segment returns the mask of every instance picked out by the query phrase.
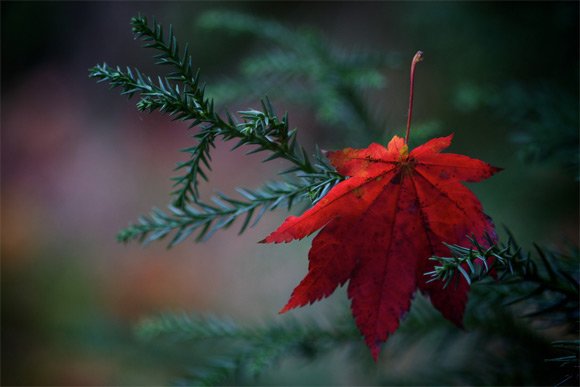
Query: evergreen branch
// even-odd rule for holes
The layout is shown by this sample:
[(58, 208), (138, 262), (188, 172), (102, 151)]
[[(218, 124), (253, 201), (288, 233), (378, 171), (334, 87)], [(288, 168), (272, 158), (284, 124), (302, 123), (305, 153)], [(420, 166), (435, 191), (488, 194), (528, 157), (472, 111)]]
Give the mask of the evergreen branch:
[(137, 110), (150, 112), (158, 110), (182, 121), (191, 120), (191, 126), (203, 124), (201, 132), (193, 137), (199, 139), (196, 146), (184, 149), (183, 151), (190, 154), (190, 159), (186, 162), (178, 164), (176, 170), (187, 169), (184, 175), (174, 178), (175, 182), (174, 187), (179, 187), (173, 192), (175, 196), (174, 205), (182, 207), (188, 202), (197, 200), (199, 179), (208, 180), (203, 168), (209, 169), (210, 152), (219, 133), (218, 125), (227, 126), (213, 110), (213, 103), (205, 98), (203, 89), (197, 87), (199, 82), (197, 75), (187, 83), (193, 88), (189, 91), (180, 91), (178, 86), (171, 86), (168, 81), (159, 80), (157, 85), (149, 77), (145, 77), (138, 69), (133, 71), (129, 68), (124, 72), (118, 67), (114, 69), (105, 64), (92, 68), (90, 76), (96, 78), (101, 82), (105, 81), (110, 83), (113, 88), (119, 87), (123, 90), (121, 94), (131, 97), (137, 93), (141, 93), (141, 98), (137, 105)]
[[(158, 109), (182, 120), (193, 120), (195, 125), (201, 122), (205, 125), (197, 137), (199, 142), (196, 146), (183, 150), (191, 154), (190, 160), (178, 165), (177, 169), (187, 169), (183, 176), (175, 178), (178, 188), (174, 193), (176, 200), (170, 208), (171, 216), (155, 208), (150, 215), (141, 217), (138, 224), (133, 225), (119, 233), (118, 240), (125, 242), (135, 239), (147, 242), (164, 238), (169, 233), (175, 230), (176, 234), (169, 246), (175, 245), (201, 227), (197, 240), (209, 237), (218, 229), (228, 227), (238, 216), (247, 216), (241, 231), (245, 230), (256, 210), (261, 208), (255, 221), (259, 220), (265, 211), (274, 209), (282, 202), (288, 202), (290, 208), (296, 198), (303, 199), (301, 193), (315, 201), (343, 178), (324, 162), (320, 154), (316, 154), (316, 164), (312, 164), (304, 149), (296, 143), (296, 130), (289, 130), (287, 117), (278, 119), (267, 100), (262, 103), (263, 111), (252, 110), (240, 112), (242, 122), (234, 125), (231, 118), (227, 124), (213, 111), (212, 104), (203, 99), (203, 93), (191, 98), (191, 94), (181, 95), (178, 87), (161, 80), (156, 84), (138, 71), (114, 69), (105, 64), (92, 69), (91, 75), (102, 81), (107, 81), (114, 87), (120, 87), (129, 97), (140, 92), (141, 98), (137, 105), (138, 109), (150, 111)], [(215, 205), (204, 204), (197, 199), (198, 178), (208, 179), (201, 166), (209, 169), (210, 151), (217, 135), (227, 140), (238, 139), (235, 148), (244, 145), (257, 146), (248, 153), (268, 151), (270, 155), (265, 161), (281, 158), (291, 161), (293, 166), (282, 173), (296, 172), (303, 181), (299, 185), (288, 183), (267, 185), (264, 189), (256, 192), (244, 191), (248, 200), (242, 202), (220, 195)], [(202, 103), (198, 103), (196, 98), (201, 98)]]
[(137, 326), (137, 335), (143, 340), (149, 341), (155, 339), (162, 341), (181, 342), (193, 341), (199, 345), (205, 342), (215, 347), (216, 342), (227, 339), (229, 350), (214, 356), (206, 354), (202, 363), (189, 372), (191, 377), (181, 382), (188, 385), (220, 385), (227, 379), (244, 372), (249, 374), (254, 378), (260, 375), (263, 371), (279, 361), (281, 357), (291, 354), (309, 358), (340, 345), (357, 340), (360, 335), (354, 326), (344, 324), (327, 329), (314, 322), (300, 322), (286, 318), (282, 324), (271, 323), (258, 327), (249, 328), (241, 326), (229, 318), (220, 318), (213, 316), (190, 315), (183, 314), (164, 314), (157, 317), (146, 319)]
[[(173, 66), (176, 70), (166, 78), (176, 81), (180, 81), (185, 85), (184, 94), (188, 89), (194, 92), (197, 101), (205, 101), (203, 92), (204, 88), (198, 88), (198, 77), (199, 71), (194, 71), (187, 44), (181, 56), (177, 40), (174, 35), (172, 25), (170, 25), (167, 41), (164, 40), (163, 26), (153, 20), (151, 28), (148, 23), (147, 18), (140, 15), (131, 19), (131, 23), (135, 37), (148, 42), (144, 47), (156, 49), (161, 53), (156, 56), (156, 64)], [(185, 170), (185, 174), (173, 178), (176, 189), (171, 193), (175, 196), (174, 205), (181, 208), (187, 203), (197, 201), (199, 194), (198, 187), (200, 178), (207, 181), (207, 175), (202, 167), (211, 170), (209, 163), (211, 159), (210, 152), (214, 145), (218, 132), (214, 130), (215, 122), (205, 127), (200, 133), (193, 136), (199, 141), (195, 146), (187, 148), (182, 151), (190, 154), (190, 159), (186, 162), (179, 163), (176, 170)], [(207, 103), (204, 109), (208, 110)]]
[(165, 65), (170, 65), (175, 67), (175, 72), (169, 75), (167, 79), (181, 81), (193, 90), (197, 90), (198, 77), (192, 66), (192, 59), (189, 53), (188, 44), (185, 47), (181, 55), (176, 37), (174, 35), (172, 25), (169, 26), (167, 42), (165, 40), (162, 26), (154, 20), (150, 28), (146, 17), (139, 15), (131, 19), (132, 29), (136, 37), (148, 43), (144, 46), (147, 48), (152, 48), (161, 52), (155, 56), (157, 60), (156, 64)]
[[(573, 276), (567, 270), (563, 270), (555, 263), (563, 261), (564, 255), (546, 251), (535, 244), (535, 249), (539, 259), (533, 260), (530, 253), (524, 254), (521, 249), (515, 242), (510, 233), (510, 238), (507, 244), (502, 246), (490, 243), (490, 247), (485, 247), (473, 238), (469, 238), (473, 247), (469, 248), (457, 245), (447, 245), (452, 256), (448, 257), (435, 257), (429, 258), (438, 264), (433, 271), (424, 274), (431, 277), (428, 282), (439, 280), (446, 286), (461, 276), (470, 284), (483, 279), (491, 275), (496, 277), (500, 283), (512, 284), (518, 282), (530, 284), (534, 286), (533, 290), (523, 297), (510, 301), (515, 303), (540, 295), (547, 291), (554, 295), (550, 302), (527, 316), (533, 316), (547, 313), (562, 312), (569, 316), (578, 316), (578, 306), (577, 302), (580, 295), (580, 288), (577, 275)], [(569, 258), (577, 263), (579, 258), (576, 251), (574, 256)], [(561, 259), (555, 259), (557, 255)]]
[(175, 171), (184, 169), (186, 174), (172, 178), (175, 182), (173, 186), (178, 188), (171, 193), (175, 196), (174, 205), (180, 208), (184, 207), (186, 204), (198, 201), (199, 193), (198, 188), (200, 178), (208, 182), (208, 177), (203, 167), (210, 172), (211, 168), (210, 163), (211, 159), (210, 150), (215, 147), (215, 142), (217, 134), (213, 127), (207, 127), (192, 137), (198, 140), (197, 144), (191, 147), (181, 150), (191, 155), (188, 161), (178, 163)]
[(284, 203), (289, 210), (297, 202), (308, 199), (317, 200), (343, 177), (333, 172), (328, 172), (310, 176), (310, 181), (303, 179), (299, 183), (283, 182), (274, 182), (266, 184), (262, 189), (252, 191), (245, 189), (238, 189), (244, 200), (235, 199), (222, 194), (215, 196), (212, 205), (199, 201), (195, 204), (187, 204), (183, 207), (169, 206), (169, 214), (158, 209), (153, 209), (149, 216), (141, 216), (136, 224), (132, 224), (118, 234), (118, 240), (125, 243), (134, 240), (147, 243), (165, 238), (169, 233), (176, 232), (168, 246), (173, 247), (197, 231), (196, 241), (207, 240), (218, 230), (228, 228), (239, 218), (244, 218), (239, 233), (243, 233), (248, 227), (253, 227), (262, 217), (266, 211), (272, 211)]
[(280, 120), (274, 112), (268, 100), (262, 102), (263, 111), (251, 110), (240, 113), (241, 123), (236, 124), (230, 115), (226, 121), (214, 111), (213, 102), (204, 96), (205, 88), (199, 84), (199, 74), (192, 71), (191, 60), (187, 55), (187, 48), (182, 56), (170, 27), (168, 42), (164, 40), (162, 27), (154, 21), (152, 29), (148, 25), (145, 17), (132, 18), (133, 30), (137, 36), (148, 42), (147, 46), (162, 52), (157, 56), (159, 64), (168, 64), (174, 66), (176, 71), (166, 78), (159, 78), (157, 83), (137, 70), (112, 68), (105, 64), (90, 69), (90, 76), (96, 78), (101, 82), (109, 82), (113, 88), (119, 87), (124, 95), (131, 97), (136, 94), (140, 94), (140, 99), (137, 103), (138, 110), (151, 112), (157, 110), (179, 120), (190, 121), (190, 127), (201, 125), (201, 131), (197, 136), (198, 144), (183, 151), (190, 154), (190, 160), (179, 164), (177, 170), (185, 169), (185, 173), (175, 178), (174, 206), (181, 208), (188, 203), (198, 202), (198, 189), (199, 179), (208, 180), (204, 169), (209, 170), (210, 152), (216, 138), (221, 137), (226, 141), (238, 139), (237, 147), (244, 145), (252, 145), (256, 147), (249, 153), (266, 152), (270, 153), (266, 161), (278, 158), (289, 160), (294, 166), (286, 172), (317, 173), (303, 148), (296, 143), (296, 130), (289, 130), (287, 116)]
[[(262, 101), (263, 111), (253, 110), (239, 112), (243, 122), (235, 124), (231, 116), (226, 123), (213, 109), (213, 103), (203, 97), (203, 90), (197, 89), (195, 93), (180, 91), (179, 86), (172, 86), (168, 80), (159, 79), (157, 84), (137, 70), (133, 73), (129, 68), (124, 72), (118, 67), (114, 69), (105, 64), (91, 68), (91, 76), (110, 83), (112, 87), (119, 87), (123, 90), (121, 94), (131, 96), (140, 92), (140, 100), (137, 104), (138, 110), (150, 112), (158, 110), (182, 121), (192, 121), (191, 126), (203, 124), (203, 138), (201, 150), (186, 149), (186, 152), (192, 153), (197, 161), (192, 161), (186, 164), (189, 168), (187, 175), (177, 180), (183, 183), (185, 192), (175, 191), (180, 196), (187, 196), (187, 193), (196, 193), (195, 188), (201, 164), (208, 160), (209, 150), (215, 137), (221, 136), (226, 141), (237, 139), (238, 143), (234, 148), (244, 145), (257, 146), (248, 153), (269, 152), (270, 154), (265, 161), (282, 158), (291, 162), (294, 166), (286, 172), (299, 171), (307, 174), (319, 172), (311, 163), (305, 151), (296, 141), (296, 130), (289, 130), (287, 115), (280, 120), (274, 112), (268, 100)], [(185, 165), (181, 164), (178, 169)]]
[(203, 89), (198, 88), (194, 91), (181, 91), (178, 85), (173, 85), (166, 79), (159, 77), (156, 84), (150, 77), (143, 74), (137, 69), (131, 70), (128, 66), (124, 72), (118, 65), (115, 69), (104, 63), (90, 69), (90, 77), (97, 78), (98, 82), (108, 82), (112, 88), (122, 88), (121, 95), (126, 95), (130, 98), (136, 94), (140, 94), (140, 99), (136, 105), (138, 110), (150, 112), (157, 110), (170, 116), (174, 119), (185, 121), (189, 120), (193, 121), (192, 127), (200, 124), (215, 125), (224, 125), (223, 121), (213, 110), (213, 103), (205, 98)]

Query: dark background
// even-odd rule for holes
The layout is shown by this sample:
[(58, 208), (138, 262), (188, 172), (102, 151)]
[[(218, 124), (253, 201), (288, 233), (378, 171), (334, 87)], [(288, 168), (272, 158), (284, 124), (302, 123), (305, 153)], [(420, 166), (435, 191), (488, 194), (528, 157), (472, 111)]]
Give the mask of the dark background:
[[(396, 53), (401, 63), (384, 71), (389, 83), (375, 95), (387, 123), (383, 135), (403, 134), (408, 94), (408, 63), (417, 49), (425, 51), (425, 61), (418, 66), (413, 135), (420, 136), (421, 124), (430, 124), (438, 136), (456, 132), (452, 151), (476, 157), (505, 168), (499, 176), (472, 187), (497, 225), (507, 225), (525, 247), (534, 242), (558, 247), (578, 243), (577, 123), (578, 115), (578, 2), (318, 2), (214, 2), (1, 2), (2, 23), (2, 376), (4, 385), (164, 385), (175, 370), (150, 348), (136, 341), (131, 328), (140, 318), (164, 310), (188, 310), (231, 315), (250, 324), (274, 316), (306, 269), (308, 241), (285, 246), (266, 246), (256, 244), (287, 215), (282, 211), (269, 215), (255, 228), (238, 238), (235, 229), (216, 234), (209, 242), (197, 245), (187, 242), (167, 252), (162, 242), (143, 249), (135, 244), (126, 246), (115, 243), (115, 232), (154, 206), (162, 207), (169, 202), (170, 180), (175, 163), (183, 156), (176, 151), (192, 144), (183, 124), (169, 122), (166, 117), (136, 112), (134, 103), (88, 78), (88, 69), (98, 63), (137, 66), (148, 74), (157, 73), (150, 53), (133, 40), (128, 20), (138, 13), (155, 17), (165, 25), (172, 23), (181, 42), (189, 41), (196, 67), (200, 67), (209, 87), (227, 76), (235, 79), (241, 59), (264, 49), (256, 38), (202, 30), (195, 23), (197, 16), (209, 9), (237, 10), (299, 26), (318, 29), (338, 46)], [(241, 151), (230, 153), (227, 145), (216, 149), (214, 173), (203, 192), (232, 191), (235, 186), (255, 187), (276, 174), (280, 164), (260, 164), (260, 157), (245, 157)], [(280, 110), (289, 110), (292, 125), (300, 128), (300, 138), (310, 151), (316, 143), (327, 150), (352, 145), (334, 134), (333, 128), (315, 120), (311, 108), (286, 103), (274, 90), (268, 96)], [(304, 379), (273, 379), (277, 383), (357, 384), (361, 370), (347, 368), (333, 376), (312, 365), (303, 372)], [(530, 138), (540, 138), (539, 145), (553, 145), (554, 151), (541, 157), (529, 158)], [(258, 106), (259, 96), (251, 96), (227, 107), (232, 111)], [(321, 313), (344, 296), (340, 294), (304, 313)], [(348, 360), (329, 358), (330, 363)]]

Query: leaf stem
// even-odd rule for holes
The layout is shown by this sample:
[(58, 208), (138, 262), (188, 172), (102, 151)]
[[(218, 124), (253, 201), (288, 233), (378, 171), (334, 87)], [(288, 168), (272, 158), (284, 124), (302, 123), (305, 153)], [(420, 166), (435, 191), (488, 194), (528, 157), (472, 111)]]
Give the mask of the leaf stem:
[(410, 90), (409, 101), (408, 114), (406, 131), (405, 140), (405, 144), (408, 144), (408, 140), (410, 132), (411, 122), (413, 103), (414, 79), (416, 64), (423, 60), (423, 51), (417, 51), (412, 60), (411, 66), (410, 79)]

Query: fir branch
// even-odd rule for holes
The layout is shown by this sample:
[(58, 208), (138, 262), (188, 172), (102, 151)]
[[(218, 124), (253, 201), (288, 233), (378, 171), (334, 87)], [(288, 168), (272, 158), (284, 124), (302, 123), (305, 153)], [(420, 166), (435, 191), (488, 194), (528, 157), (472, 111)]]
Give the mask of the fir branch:
[(217, 126), (228, 126), (223, 121), (213, 110), (213, 103), (205, 98), (203, 90), (196, 86), (199, 82), (197, 76), (187, 83), (196, 89), (188, 91), (180, 90), (178, 85), (172, 86), (167, 79), (163, 80), (159, 77), (158, 84), (154, 83), (150, 77), (144, 76), (138, 69), (132, 70), (128, 67), (125, 72), (118, 67), (114, 69), (105, 64), (92, 68), (90, 76), (96, 78), (101, 82), (108, 81), (113, 88), (118, 87), (122, 89), (121, 95), (128, 95), (129, 99), (139, 92), (141, 98), (137, 103), (137, 110), (151, 112), (155, 110), (168, 114), (175, 119), (186, 121), (192, 121), (190, 127), (202, 124), (202, 131), (193, 137), (198, 140), (198, 145), (182, 150), (190, 155), (190, 159), (186, 162), (178, 164), (176, 170), (186, 169), (184, 175), (174, 178), (177, 189), (173, 192), (175, 196), (174, 204), (180, 208), (188, 202), (197, 200), (199, 179), (208, 180), (204, 168), (209, 169), (210, 151), (214, 146), (215, 139), (220, 133)]
[[(386, 375), (382, 383), (388, 385), (413, 385), (429, 379), (434, 384), (480, 385), (551, 384), (564, 380), (567, 385), (578, 385), (577, 362), (572, 364), (574, 353), (565, 353), (559, 358), (554, 357), (561, 353), (557, 345), (550, 344), (555, 332), (565, 338), (577, 336), (578, 309), (577, 298), (567, 298), (560, 293), (547, 289), (539, 293), (533, 291), (539, 287), (536, 277), (550, 278), (540, 256), (527, 256), (511, 238), (509, 250), (504, 246), (472, 245), (472, 269), (464, 259), (457, 263), (456, 258), (466, 257), (470, 249), (461, 248), (453, 259), (436, 260), (438, 267), (448, 265), (447, 271), (453, 269), (453, 276), (449, 278), (448, 286), (464, 278), (458, 267), (462, 267), (474, 285), (471, 289), (469, 305), (464, 320), (467, 331), (460, 331), (441, 316), (424, 296), (417, 296), (408, 315), (386, 349), (385, 356), (400, 357), (401, 352), (419, 353), (428, 352), (432, 354), (422, 363), (418, 359), (414, 366), (418, 371), (400, 378), (396, 375)], [(577, 275), (578, 255), (548, 253), (552, 268), (561, 273), (563, 278)], [(493, 267), (492, 254), (496, 254), (505, 262)], [(424, 367), (437, 361), (441, 365), (433, 368)], [(524, 272), (529, 280), (524, 281), (520, 275)], [(561, 301), (567, 299), (566, 304), (562, 306)], [(522, 319), (522, 313), (529, 318)], [(558, 329), (554, 329), (554, 324), (558, 324)], [(546, 249), (540, 249), (546, 254)]]
[(469, 238), (473, 247), (469, 248), (457, 245), (447, 245), (451, 253), (451, 257), (435, 257), (429, 258), (438, 263), (434, 270), (424, 274), (431, 277), (428, 282), (439, 280), (443, 282), (445, 287), (462, 277), (470, 284), (492, 275), (496, 276), (498, 282), (507, 284), (524, 283), (533, 285), (533, 290), (524, 296), (510, 302), (515, 303), (549, 292), (553, 295), (548, 303), (543, 305), (536, 311), (527, 316), (533, 316), (547, 313), (562, 312), (573, 319), (578, 317), (578, 300), (580, 296), (580, 286), (578, 280), (578, 273), (561, 269), (556, 262), (563, 262), (567, 257), (569, 261), (578, 262), (579, 258), (577, 251), (570, 257), (546, 250), (534, 244), (538, 259), (532, 259), (531, 254), (524, 254), (511, 235), (507, 244), (502, 246), (490, 242), (490, 247), (485, 247), (473, 238)]
[[(175, 70), (166, 78), (175, 81), (180, 81), (185, 85), (184, 94), (188, 89), (197, 93), (196, 100), (204, 102), (203, 88), (198, 88), (198, 77), (199, 71), (194, 71), (187, 43), (181, 54), (178, 43), (170, 24), (168, 37), (165, 41), (162, 25), (153, 20), (151, 28), (146, 18), (139, 15), (130, 20), (135, 37), (149, 43), (144, 46), (161, 52), (155, 56), (157, 60), (156, 64), (173, 66)], [(189, 160), (178, 164), (176, 170), (185, 170), (185, 174), (172, 179), (176, 188), (172, 193), (175, 197), (174, 205), (180, 208), (191, 202), (196, 202), (199, 195), (198, 187), (200, 178), (208, 182), (207, 174), (203, 170), (212, 170), (209, 163), (211, 159), (210, 150), (215, 147), (216, 131), (212, 130), (214, 125), (210, 124), (204, 127), (201, 132), (193, 136), (199, 142), (194, 146), (181, 150), (191, 155)]]
[[(180, 197), (186, 197), (189, 193), (194, 194), (201, 163), (206, 163), (209, 157), (209, 149), (213, 144), (214, 138), (220, 136), (226, 141), (238, 139), (236, 148), (243, 145), (257, 146), (248, 153), (267, 152), (271, 153), (265, 161), (281, 158), (288, 160), (293, 164), (293, 168), (287, 171), (300, 171), (306, 173), (318, 173), (303, 148), (296, 143), (296, 130), (289, 130), (287, 116), (279, 119), (266, 99), (262, 103), (263, 111), (252, 110), (239, 113), (243, 121), (236, 125), (231, 117), (226, 123), (213, 109), (213, 103), (203, 98), (203, 92), (198, 89), (195, 93), (180, 91), (179, 86), (170, 84), (168, 80), (159, 79), (157, 84), (137, 70), (132, 71), (129, 67), (126, 71), (103, 64), (91, 69), (91, 76), (110, 83), (112, 87), (122, 87), (122, 94), (130, 97), (140, 92), (140, 100), (137, 104), (138, 110), (151, 112), (157, 110), (170, 115), (175, 119), (192, 122), (190, 126), (204, 125), (202, 130), (204, 139), (197, 145), (202, 145), (200, 150), (185, 150), (193, 155), (195, 160), (185, 164), (189, 167), (186, 175), (178, 179), (178, 184), (183, 183), (183, 189), (174, 193)], [(180, 164), (177, 169), (183, 168), (184, 164)]]
[(169, 341), (174, 343), (193, 342), (200, 346), (203, 341), (215, 347), (216, 342), (227, 340), (228, 345), (226, 350), (214, 355), (207, 353), (202, 363), (190, 370), (189, 377), (180, 382), (190, 385), (220, 385), (228, 378), (245, 373), (254, 378), (279, 361), (282, 356), (296, 355), (310, 359), (318, 354), (345, 344), (357, 341), (360, 335), (353, 325), (339, 324), (331, 328), (325, 328), (314, 322), (301, 322), (291, 319), (286, 319), (280, 324), (271, 323), (251, 328), (241, 326), (229, 318), (219, 318), (212, 315), (206, 316), (182, 314), (165, 314), (142, 321), (137, 327), (137, 334), (142, 340), (149, 341), (156, 339), (163, 342)]
[(196, 90), (198, 82), (197, 71), (194, 71), (192, 64), (192, 59), (189, 53), (188, 44), (181, 53), (176, 37), (174, 35), (172, 25), (169, 26), (168, 38), (165, 40), (162, 25), (153, 20), (151, 28), (149, 25), (146, 17), (139, 15), (131, 19), (132, 30), (136, 37), (148, 43), (144, 46), (147, 48), (153, 48), (161, 53), (155, 56), (157, 60), (156, 64), (163, 65), (170, 65), (175, 68), (175, 72), (171, 73), (167, 78), (173, 80), (180, 81), (189, 86), (191, 90)]
[[(149, 26), (146, 18), (139, 16), (132, 19), (133, 30), (136, 36), (146, 42), (146, 46), (160, 52), (156, 57), (158, 64), (173, 66), (174, 71), (169, 76), (155, 80), (137, 70), (114, 68), (106, 64), (98, 65), (90, 70), (90, 76), (121, 90), (121, 94), (130, 97), (138, 95), (137, 110), (151, 112), (157, 110), (170, 116), (175, 120), (188, 121), (191, 127), (200, 126), (200, 131), (193, 137), (198, 141), (195, 145), (181, 150), (189, 155), (188, 160), (178, 163), (176, 170), (182, 173), (174, 178), (173, 204), (168, 207), (168, 213), (154, 208), (150, 215), (140, 217), (137, 223), (120, 232), (118, 239), (123, 242), (138, 240), (145, 243), (165, 238), (169, 233), (176, 232), (168, 246), (173, 246), (196, 232), (198, 241), (209, 238), (215, 231), (229, 227), (238, 217), (244, 217), (240, 232), (244, 231), (259, 220), (266, 211), (275, 209), (282, 203), (286, 203), (289, 210), (295, 202), (307, 199), (316, 201), (344, 177), (334, 171), (317, 150), (313, 164), (302, 146), (297, 143), (297, 130), (290, 130), (287, 115), (278, 118), (268, 99), (262, 100), (262, 110), (251, 109), (239, 112), (236, 119), (228, 114), (225, 120), (214, 109), (213, 101), (205, 97), (205, 87), (199, 83), (199, 71), (194, 72), (187, 47), (181, 52), (171, 27), (166, 41), (161, 24), (154, 22)], [(211, 203), (200, 201), (198, 189), (200, 180), (208, 180), (207, 172), (211, 170), (211, 151), (218, 137), (226, 141), (237, 140), (234, 149), (243, 146), (250, 146), (248, 153), (268, 152), (264, 162), (280, 158), (291, 162), (291, 167), (281, 173), (294, 175), (296, 180), (267, 184), (264, 188), (254, 191), (239, 189), (244, 199), (240, 200), (221, 194), (213, 198)]]
[(287, 183), (269, 183), (262, 190), (252, 191), (241, 189), (237, 190), (247, 199), (243, 200), (234, 199), (222, 194), (213, 197), (213, 204), (209, 204), (199, 201), (195, 204), (188, 204), (181, 208), (169, 206), (169, 214), (154, 208), (149, 216), (141, 216), (138, 223), (131, 225), (119, 233), (118, 238), (120, 242), (127, 242), (131, 240), (138, 240), (143, 243), (147, 243), (165, 238), (168, 234), (175, 231), (175, 235), (168, 246), (173, 247), (198, 230), (196, 241), (206, 240), (218, 230), (227, 228), (232, 225), (237, 218), (244, 216), (245, 219), (239, 233), (243, 233), (253, 220), (252, 225), (256, 224), (267, 210), (274, 210), (280, 203), (286, 202), (290, 207), (295, 199), (302, 199), (301, 195), (307, 187)]
[(180, 90), (179, 85), (174, 85), (166, 78), (159, 77), (155, 83), (150, 77), (143, 74), (137, 69), (132, 70), (128, 66), (124, 72), (118, 65), (115, 69), (104, 63), (90, 69), (90, 77), (97, 78), (98, 82), (108, 82), (112, 88), (122, 88), (121, 95), (127, 95), (130, 99), (136, 94), (140, 94), (140, 98), (136, 105), (139, 111), (151, 112), (156, 110), (169, 115), (174, 119), (185, 121), (192, 120), (191, 127), (201, 124), (214, 125), (224, 125), (223, 121), (213, 110), (213, 103), (204, 98), (203, 90), (198, 87), (195, 91)]
[(171, 193), (175, 196), (174, 205), (179, 208), (182, 208), (189, 203), (198, 201), (199, 193), (198, 189), (200, 178), (208, 182), (208, 178), (204, 169), (211, 170), (210, 162), (211, 158), (210, 152), (212, 148), (215, 148), (216, 132), (211, 126), (203, 129), (192, 137), (198, 141), (196, 145), (180, 150), (190, 154), (189, 160), (179, 163), (175, 169), (177, 171), (184, 169), (186, 174), (172, 178), (175, 182), (173, 187), (178, 187)]
[(207, 240), (218, 230), (229, 228), (239, 217), (244, 219), (239, 231), (240, 235), (249, 227), (253, 227), (262, 217), (266, 211), (272, 211), (284, 203), (289, 211), (295, 203), (305, 200), (317, 200), (343, 177), (331, 171), (325, 173), (309, 175), (310, 180), (302, 179), (299, 183), (285, 182), (272, 182), (266, 185), (261, 189), (253, 191), (239, 188), (238, 192), (243, 196), (242, 200), (232, 198), (223, 194), (216, 195), (213, 199), (213, 203), (209, 204), (198, 201), (194, 204), (187, 204), (183, 207), (169, 206), (167, 213), (159, 209), (153, 209), (149, 216), (141, 216), (137, 224), (133, 224), (119, 233), (118, 240), (125, 243), (134, 240), (147, 243), (165, 238), (169, 233), (176, 232), (167, 247), (173, 247), (197, 231), (196, 241)]
[(282, 158), (291, 162), (294, 166), (288, 171), (299, 171), (306, 174), (318, 172), (311, 163), (304, 149), (296, 143), (296, 130), (289, 130), (287, 116), (280, 120), (274, 112), (268, 100), (262, 102), (263, 111), (252, 110), (240, 113), (241, 123), (236, 124), (230, 115), (227, 120), (215, 112), (213, 102), (205, 97), (205, 88), (199, 84), (199, 74), (193, 72), (190, 59), (180, 55), (175, 36), (170, 30), (168, 43), (164, 41), (162, 27), (154, 22), (152, 28), (148, 28), (146, 18), (139, 17), (132, 19), (135, 34), (148, 42), (147, 46), (160, 51), (158, 63), (174, 65), (176, 71), (166, 78), (159, 77), (157, 83), (139, 71), (128, 68), (124, 71), (118, 67), (112, 68), (106, 64), (98, 65), (90, 70), (90, 76), (102, 82), (108, 82), (113, 87), (122, 89), (121, 93), (130, 97), (136, 94), (140, 94), (140, 99), (137, 103), (138, 110), (151, 112), (155, 110), (168, 114), (174, 119), (190, 122), (190, 127), (201, 125), (202, 129), (200, 135), (196, 136), (199, 142), (196, 146), (184, 150), (191, 155), (190, 161), (178, 164), (177, 169), (186, 169), (185, 174), (174, 179), (177, 188), (173, 193), (176, 197), (175, 206), (182, 207), (189, 202), (196, 202), (198, 198), (198, 186), (199, 178), (208, 179), (203, 167), (209, 169), (210, 152), (216, 138), (220, 137), (227, 141), (236, 139), (239, 143), (235, 146), (252, 145), (256, 147), (249, 153), (264, 152), (270, 153), (266, 160)]

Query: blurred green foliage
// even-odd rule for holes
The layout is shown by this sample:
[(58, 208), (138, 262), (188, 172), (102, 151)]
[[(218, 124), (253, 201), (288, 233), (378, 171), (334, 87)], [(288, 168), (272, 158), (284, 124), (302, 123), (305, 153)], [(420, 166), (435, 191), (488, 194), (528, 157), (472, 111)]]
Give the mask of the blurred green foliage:
[[(578, 329), (579, 256), (577, 248), (570, 252), (548, 251), (537, 246), (533, 257), (522, 249), (511, 236), (507, 245), (485, 248), (474, 241), (471, 249), (450, 245), (451, 258), (434, 257), (441, 265), (432, 273), (425, 273), (427, 279), (444, 281), (452, 287), (463, 274), (473, 286), (468, 311), (465, 319), (466, 331), (460, 331), (441, 316), (424, 296), (417, 295), (412, 308), (400, 327), (385, 345), (378, 374), (368, 380), (371, 384), (393, 385), (437, 385), (576, 385), (580, 376)], [(144, 320), (138, 326), (138, 335), (147, 342), (154, 339), (152, 346), (171, 344), (177, 353), (191, 346), (197, 356), (188, 371), (184, 369), (179, 383), (185, 385), (266, 384), (274, 366), (292, 357), (308, 362), (315, 362), (329, 352), (347, 349), (348, 361), (356, 369), (367, 369), (371, 362), (359, 334), (346, 308), (341, 315), (332, 316), (329, 324), (306, 320), (296, 321), (290, 316), (283, 316), (282, 321), (244, 328), (228, 318), (170, 313)], [(551, 341), (548, 331), (555, 329), (563, 340)], [(408, 364), (399, 360), (401, 356), (409, 356)]]
[(241, 76), (211, 86), (211, 97), (225, 105), (239, 102), (273, 93), (277, 99), (281, 98), (293, 104), (298, 104), (314, 111), (318, 123), (332, 128), (333, 134), (343, 137), (347, 143), (366, 143), (378, 135), (385, 126), (384, 117), (378, 116), (372, 100), (367, 97), (369, 90), (384, 88), (387, 81), (384, 73), (389, 69), (400, 67), (400, 54), (389, 52), (374, 52), (357, 49), (345, 49), (330, 41), (314, 28), (286, 26), (273, 20), (267, 20), (241, 13), (212, 11), (202, 14), (198, 21), (200, 27), (218, 33), (225, 31), (231, 34), (247, 35), (259, 42), (264, 41), (263, 51), (243, 59), (240, 64)]
[(580, 140), (578, 125), (578, 108), (577, 97), (565, 88), (553, 83), (539, 81), (535, 83), (510, 82), (498, 90), (490, 87), (467, 84), (458, 88), (455, 103), (458, 110), (467, 113), (472, 113), (480, 109), (486, 111), (504, 121), (510, 125), (510, 134), (509, 138), (518, 148), (518, 154), (523, 162), (555, 162), (569, 174), (578, 178), (578, 155)]

